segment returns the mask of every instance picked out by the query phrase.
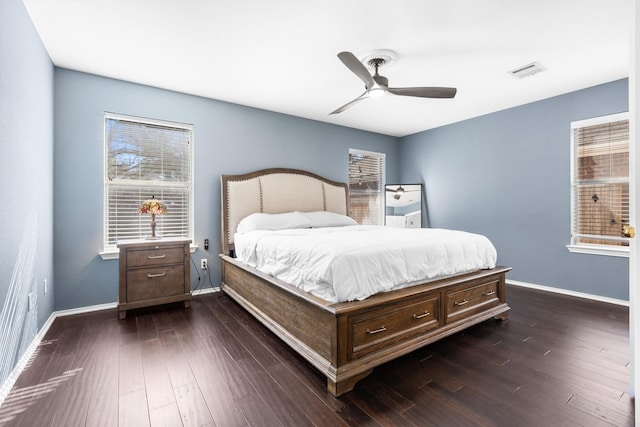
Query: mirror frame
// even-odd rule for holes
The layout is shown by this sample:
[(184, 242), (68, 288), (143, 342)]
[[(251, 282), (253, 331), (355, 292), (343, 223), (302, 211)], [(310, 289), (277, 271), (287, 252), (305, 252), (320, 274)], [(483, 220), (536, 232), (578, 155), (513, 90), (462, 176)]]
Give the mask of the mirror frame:
[[(394, 217), (397, 216), (402, 216), (406, 217), (406, 214), (411, 213), (418, 213), (417, 218), (418, 223), (417, 225), (413, 223), (409, 224), (405, 222), (405, 226), (400, 228), (422, 228), (423, 188), (423, 184), (419, 183), (413, 184), (385, 184), (385, 226), (393, 226), (398, 227), (398, 225), (389, 225), (387, 218), (390, 216)], [(411, 200), (411, 203), (406, 205), (409, 206), (419, 203), (419, 209), (407, 212), (403, 215), (388, 215), (388, 209), (393, 202), (394, 198), (393, 192), (400, 187), (405, 190), (404, 195), (408, 193), (418, 193), (418, 200)]]

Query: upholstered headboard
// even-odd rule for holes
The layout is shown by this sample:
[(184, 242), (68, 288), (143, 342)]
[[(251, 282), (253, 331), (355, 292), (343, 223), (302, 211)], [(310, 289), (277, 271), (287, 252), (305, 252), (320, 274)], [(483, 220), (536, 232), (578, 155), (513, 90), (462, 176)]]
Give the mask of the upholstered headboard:
[(223, 254), (230, 254), (234, 247), (234, 236), (239, 222), (245, 217), (253, 213), (281, 213), (293, 211), (311, 212), (316, 211), (328, 211), (348, 216), (348, 184), (329, 180), (313, 173), (301, 170), (281, 168), (271, 168), (240, 175), (221, 175), (221, 193), (222, 197), (221, 212), (221, 223), (222, 231), (221, 236), (222, 250)]

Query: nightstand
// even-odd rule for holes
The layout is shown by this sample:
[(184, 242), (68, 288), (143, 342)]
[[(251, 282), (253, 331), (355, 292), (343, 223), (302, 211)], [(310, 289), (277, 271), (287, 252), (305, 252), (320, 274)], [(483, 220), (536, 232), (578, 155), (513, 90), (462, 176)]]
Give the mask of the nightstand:
[(184, 307), (189, 309), (191, 300), (190, 279), (190, 254), (189, 247), (191, 240), (180, 238), (165, 238), (156, 240), (128, 240), (118, 242), (119, 254), (119, 294), (118, 311), (120, 319), (125, 319), (127, 310), (155, 305), (180, 301), (184, 301)]

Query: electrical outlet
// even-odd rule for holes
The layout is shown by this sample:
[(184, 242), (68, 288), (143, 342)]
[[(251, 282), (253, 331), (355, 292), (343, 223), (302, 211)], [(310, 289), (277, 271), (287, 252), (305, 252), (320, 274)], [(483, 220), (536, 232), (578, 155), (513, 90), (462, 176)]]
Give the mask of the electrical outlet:
[(208, 265), (207, 259), (206, 258), (202, 258), (204, 259), (201, 259), (201, 269), (207, 269)]

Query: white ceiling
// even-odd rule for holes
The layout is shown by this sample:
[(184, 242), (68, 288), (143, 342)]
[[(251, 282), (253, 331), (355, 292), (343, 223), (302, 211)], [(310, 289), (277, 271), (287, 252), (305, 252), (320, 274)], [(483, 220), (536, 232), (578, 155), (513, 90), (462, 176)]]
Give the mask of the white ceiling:
[[(627, 77), (632, 0), (323, 0), (319, 1), (285, 0), (23, 0), (51, 58), (56, 66), (394, 136), (402, 136), (521, 104)], [(393, 87), (414, 86), (453, 86), (459, 88), (455, 99), (431, 99), (391, 96), (364, 100), (341, 114), (329, 116), (330, 112), (364, 92), (364, 84), (335, 56), (341, 51), (351, 51), (359, 58), (376, 49), (392, 49), (397, 55), (395, 62), (381, 70)], [(508, 71), (536, 61), (548, 70), (522, 80), (511, 76)]]

